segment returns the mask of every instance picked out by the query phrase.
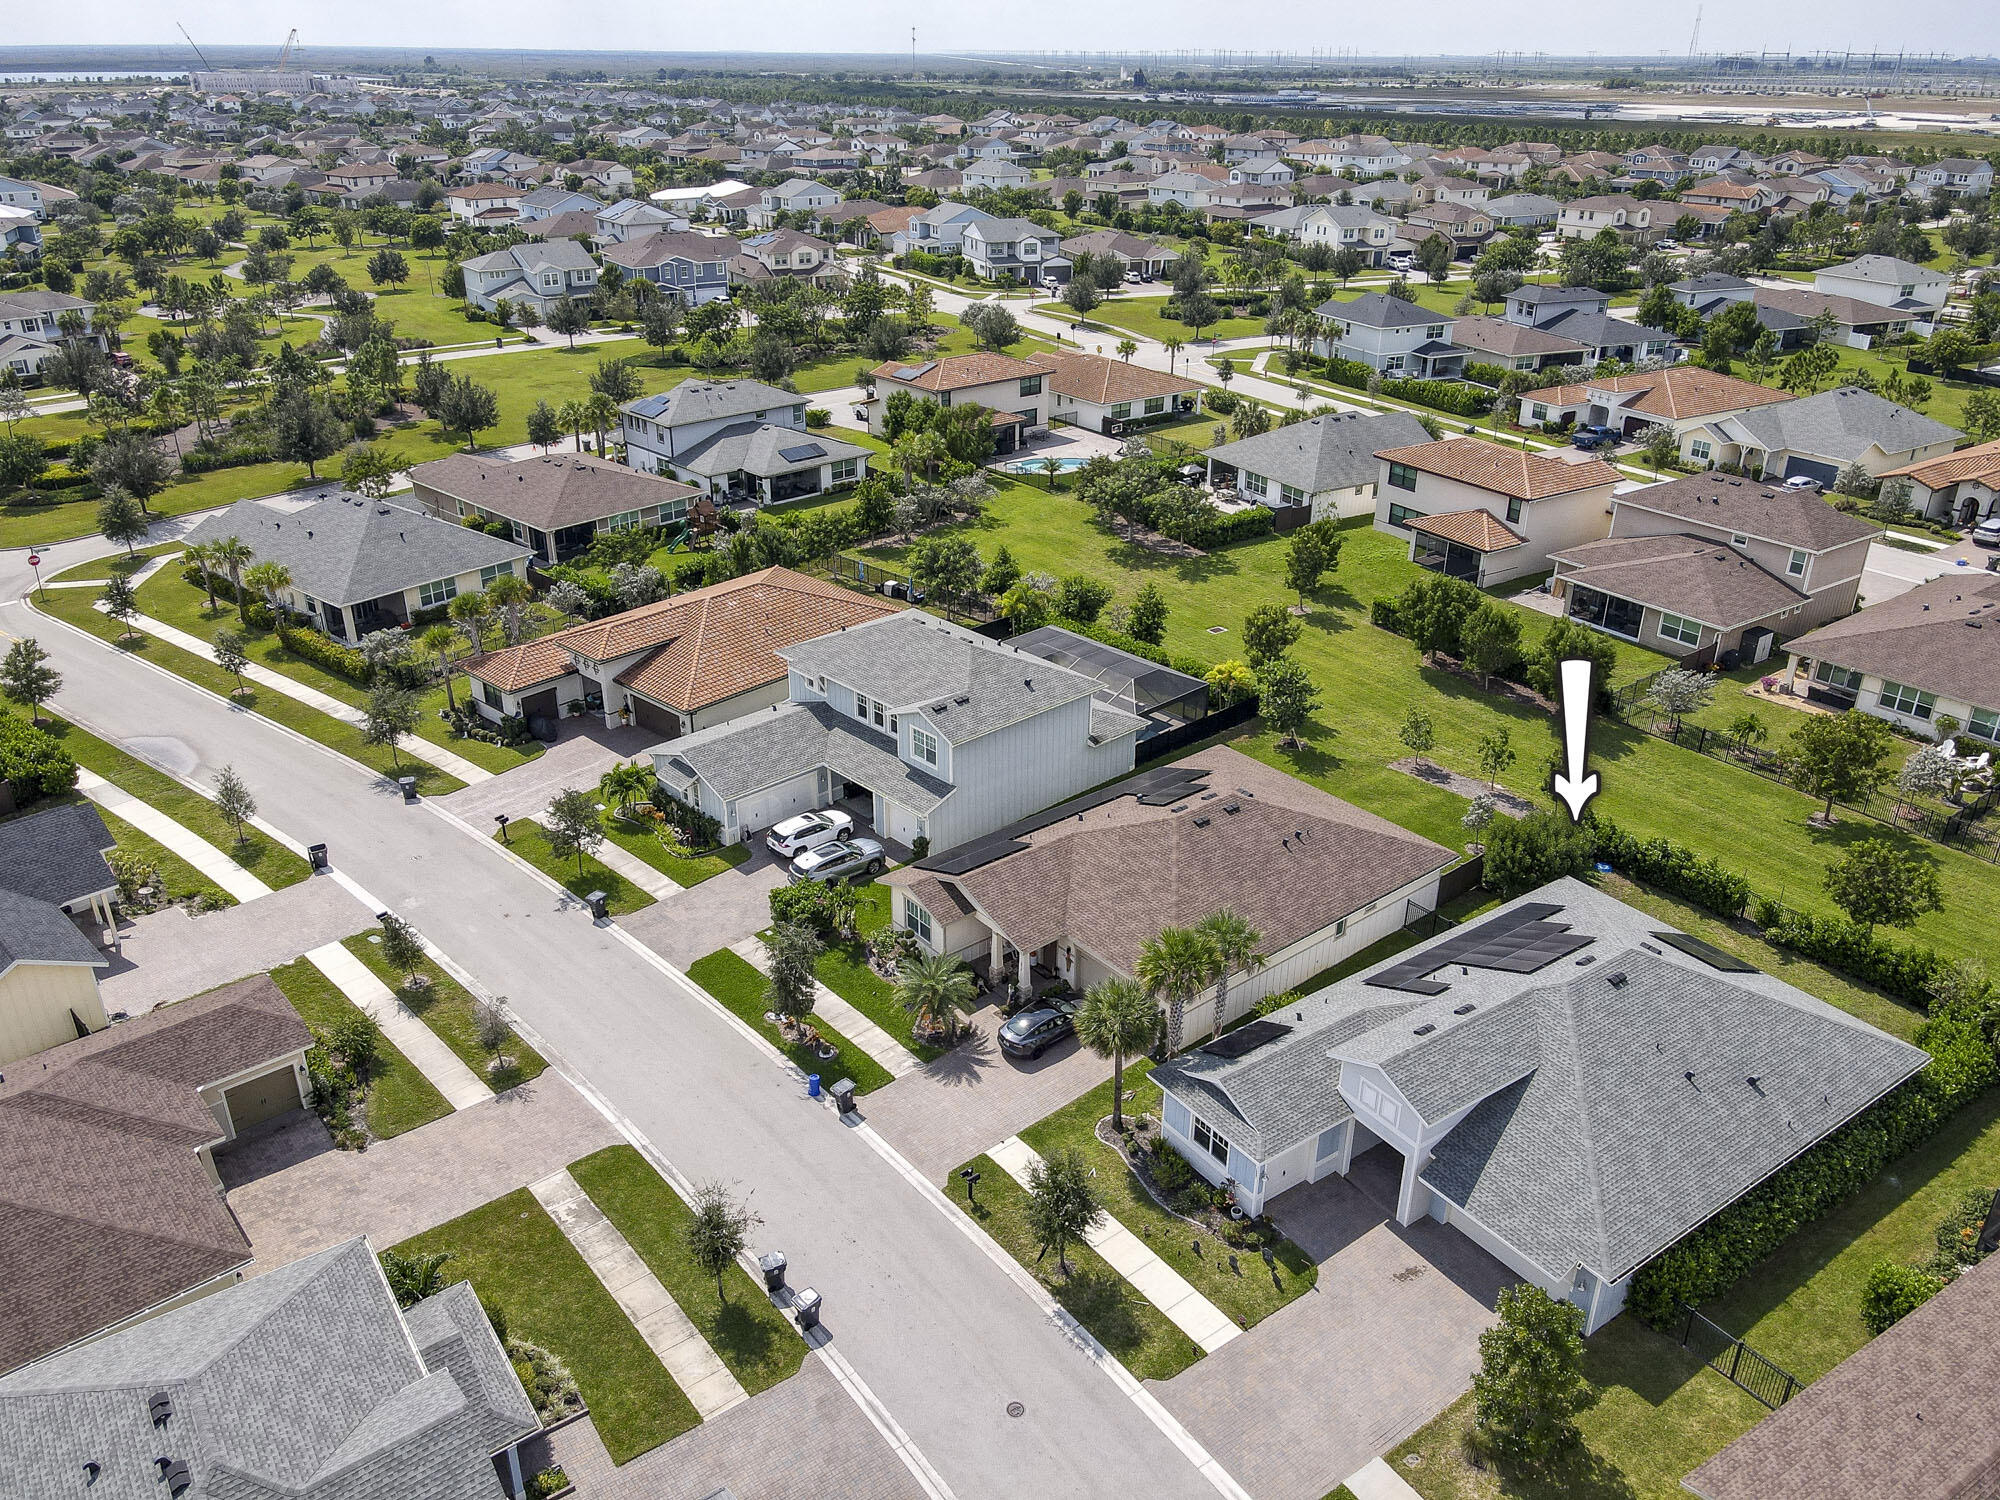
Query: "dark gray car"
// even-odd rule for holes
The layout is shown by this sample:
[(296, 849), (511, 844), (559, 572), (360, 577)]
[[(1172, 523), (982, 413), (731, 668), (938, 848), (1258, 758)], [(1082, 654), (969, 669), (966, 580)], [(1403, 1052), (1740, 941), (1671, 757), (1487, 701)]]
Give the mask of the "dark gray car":
[(998, 1032), (1001, 1047), (1010, 1055), (1032, 1059), (1038, 1057), (1049, 1047), (1072, 1033), (1076, 1004), (1074, 1000), (1049, 998), (1022, 1010), (1003, 1023)]

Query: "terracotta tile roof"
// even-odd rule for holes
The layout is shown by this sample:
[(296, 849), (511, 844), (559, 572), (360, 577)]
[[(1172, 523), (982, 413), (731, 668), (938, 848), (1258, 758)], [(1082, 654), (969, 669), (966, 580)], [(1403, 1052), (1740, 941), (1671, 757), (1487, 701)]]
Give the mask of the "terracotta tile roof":
[(1624, 404), (1620, 410), (1672, 420), (1697, 418), (1748, 409), (1793, 399), (1790, 394), (1690, 365), (1677, 365), (1662, 371), (1632, 374), (1607, 380), (1527, 392), (1521, 400), (1559, 405), (1578, 404), (1590, 390), (1620, 394), (1640, 392), (1636, 399)]
[(983, 353), (947, 356), (941, 359), (890, 361), (878, 366), (873, 373), (878, 379), (925, 391), (942, 392), (1002, 382), (1012, 379), (1050, 373), (1052, 366), (1039, 360), (1028, 361), (1001, 354)]
[(1054, 391), (1080, 401), (1103, 405), (1174, 395), (1197, 390), (1200, 385), (1195, 380), (1096, 355), (1066, 350), (1039, 352), (1036, 360), (1055, 367), (1049, 383)]
[(1469, 437), (1456, 437), (1440, 441), (1380, 450), (1377, 457), (1515, 498), (1536, 499), (1619, 482), (1620, 474), (1609, 465), (1595, 458), (1573, 463), (1541, 453), (1506, 447)]
[(1965, 480), (1992, 480), (2000, 475), (2000, 440), (1995, 440), (1889, 471), (1883, 477), (1906, 476), (1932, 490)]
[(251, 1260), (251, 1246), (198, 1156), (199, 1149), (220, 1139), (223, 1131), (197, 1091), (200, 1087), (287, 1057), (312, 1045), (312, 1034), (268, 976), (257, 975), (8, 1065), (0, 1091), (0, 1156), (9, 1167), (0, 1177), (0, 1285), (6, 1286), (6, 1317), (0, 1317), (0, 1371), (12, 1368), (232, 1271)]
[(1523, 544), (1527, 540), (1489, 512), (1481, 508), (1410, 518), (1409, 528), (1485, 553), (1495, 552)]
[(572, 659), (562, 645), (557, 633), (468, 660), (464, 667), (468, 674), (507, 693), (515, 693), (556, 680), (574, 670)]

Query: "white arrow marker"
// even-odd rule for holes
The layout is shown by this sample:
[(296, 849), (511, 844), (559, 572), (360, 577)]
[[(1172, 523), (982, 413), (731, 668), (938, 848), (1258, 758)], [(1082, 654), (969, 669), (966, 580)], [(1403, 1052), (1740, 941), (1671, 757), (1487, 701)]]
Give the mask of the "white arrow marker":
[(1553, 779), (1554, 791), (1570, 809), (1573, 822), (1579, 821), (1586, 803), (1599, 791), (1599, 776), (1584, 771), (1591, 689), (1591, 662), (1579, 659), (1566, 659), (1560, 663), (1561, 702), (1567, 773), (1558, 772)]

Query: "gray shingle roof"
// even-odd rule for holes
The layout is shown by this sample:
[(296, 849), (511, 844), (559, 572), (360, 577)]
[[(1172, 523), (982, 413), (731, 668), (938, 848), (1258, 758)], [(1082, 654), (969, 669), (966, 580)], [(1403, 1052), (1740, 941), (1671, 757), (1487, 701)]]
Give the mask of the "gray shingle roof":
[(288, 514), (253, 500), (243, 500), (202, 521), (184, 540), (197, 543), (235, 536), (251, 547), (258, 561), (278, 561), (290, 571), (295, 589), (328, 603), (348, 605), (530, 556), (521, 545), (389, 503), (343, 493)]
[[(116, 844), (95, 807), (85, 801), (57, 806), (0, 823), (0, 887), (62, 907), (116, 885), (104, 856)], [(0, 925), (0, 944), (6, 940), (5, 927)]]
[(760, 477), (770, 477), (841, 460), (871, 456), (871, 450), (820, 432), (801, 431), (791, 427), (751, 421), (733, 424), (674, 456), (672, 463), (677, 468), (706, 476), (720, 476), (742, 471)]
[(586, 248), (574, 240), (559, 238), (539, 241), (530, 241), (463, 262), (463, 268), (476, 271), (518, 271), (531, 275), (542, 270), (587, 271), (596, 269), (596, 263)]
[(85, 936), (59, 906), (0, 887), (0, 976), (19, 963), (85, 964), (94, 967), (109, 967), (110, 960)]
[(627, 402), (622, 410), (669, 428), (702, 422), (735, 418), (755, 418), (804, 403), (804, 397), (752, 380), (709, 381), (685, 380), (668, 391)]
[(1860, 518), (1838, 511), (1814, 492), (1711, 472), (1631, 489), (1618, 495), (1616, 503), (1673, 516), (1712, 530), (1723, 529), (1810, 550), (1824, 551), (1874, 535), (1876, 528)]
[[(89, 1494), (108, 1500), (151, 1500), (165, 1492), (158, 1460), (164, 1455), (189, 1465), (192, 1494), (223, 1500), (260, 1500), (279, 1493), (305, 1500), (492, 1500), (501, 1493), (489, 1455), (539, 1427), (483, 1314), (474, 1327), (457, 1315), (477, 1299), (455, 1291), (442, 1309), (400, 1314), (365, 1239), (356, 1238), (108, 1337), (74, 1348), (0, 1379), (0, 1448), (9, 1453), (9, 1493), (43, 1495), (80, 1492), (86, 1462), (100, 1466)], [(420, 1356), (413, 1334), (449, 1321), (436, 1366)], [(156, 1392), (172, 1403), (163, 1424), (150, 1411)]]
[(899, 710), (920, 711), (952, 744), (961, 744), (1061, 704), (1094, 694), (1093, 679), (1038, 659), (917, 611), (906, 611), (854, 626), (789, 648), (779, 653), (795, 671), (830, 679)]
[(1821, 274), (1842, 278), (1897, 285), (1949, 280), (1945, 274), (1899, 258), (1876, 254), (1860, 256), (1850, 262), (1826, 268)]
[(1733, 419), (1767, 451), (1789, 450), (1843, 463), (1858, 459), (1874, 445), (1893, 457), (1930, 445), (1953, 442), (1960, 436), (1959, 430), (1857, 387), (1842, 387), (1791, 401), (1748, 411)]
[(1352, 299), (1332, 299), (1315, 309), (1320, 318), (1336, 319), (1353, 325), (1380, 328), (1399, 328), (1439, 322), (1450, 323), (1450, 317), (1383, 293), (1365, 292)]
[(952, 794), (953, 786), (900, 760), (892, 737), (865, 727), (822, 702), (781, 704), (767, 711), (708, 728), (655, 747), (650, 751), (663, 781), (685, 790), (697, 779), (725, 802), (768, 788), (821, 766), (888, 797), (917, 814), (927, 814)]
[(1405, 413), (1371, 414), (1345, 411), (1279, 427), (1259, 435), (1205, 450), (1205, 456), (1312, 495), (1376, 482), (1379, 473), (1378, 450), (1428, 442), (1428, 434), (1414, 416)]

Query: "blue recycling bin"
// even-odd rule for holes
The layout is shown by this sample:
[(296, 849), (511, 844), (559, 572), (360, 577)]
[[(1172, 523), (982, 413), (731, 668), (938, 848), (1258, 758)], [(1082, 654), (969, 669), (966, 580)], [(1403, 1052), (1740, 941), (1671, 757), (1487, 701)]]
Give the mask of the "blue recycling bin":
[(808, 1097), (816, 1099), (821, 1097), (821, 1076), (815, 1073), (807, 1075)]

